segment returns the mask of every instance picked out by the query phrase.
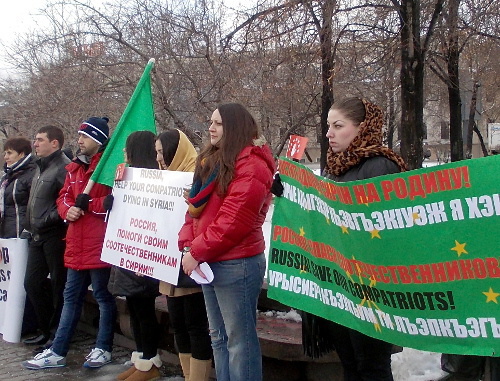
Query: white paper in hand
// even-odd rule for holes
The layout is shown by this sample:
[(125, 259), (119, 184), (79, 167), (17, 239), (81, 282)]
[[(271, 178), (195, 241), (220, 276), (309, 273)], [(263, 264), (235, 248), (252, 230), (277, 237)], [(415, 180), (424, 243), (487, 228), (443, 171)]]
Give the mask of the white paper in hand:
[(191, 273), (190, 277), (194, 280), (199, 284), (208, 284), (212, 282), (214, 278), (213, 272), (212, 271), (210, 267), (206, 262), (203, 262), (199, 264), (200, 271), (201, 270), (202, 271), (206, 278), (206, 279), (199, 275), (197, 271), (195, 270)]

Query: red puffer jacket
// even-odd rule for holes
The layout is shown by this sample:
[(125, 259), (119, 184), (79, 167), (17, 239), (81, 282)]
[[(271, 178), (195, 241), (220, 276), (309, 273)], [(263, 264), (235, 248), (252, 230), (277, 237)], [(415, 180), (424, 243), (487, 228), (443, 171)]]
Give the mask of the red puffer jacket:
[[(106, 214), (103, 205), (104, 198), (111, 193), (111, 187), (96, 183), (90, 192), (90, 199), (88, 211), (76, 221), (69, 223), (66, 239), (66, 247), (64, 259), (66, 267), (76, 270), (83, 270), (110, 267), (110, 265), (100, 260), (101, 252), (106, 228), (106, 224), (104, 220)], [(66, 176), (65, 183), (59, 194), (57, 201), (58, 212), (62, 219), (66, 218), (67, 212), (70, 207), (74, 206), (76, 197), (83, 192), (102, 154), (98, 153), (93, 156), (89, 165), (85, 164), (77, 158), (72, 162), (66, 166), (68, 172)]]
[(199, 218), (193, 218), (187, 213), (185, 223), (179, 233), (179, 249), (182, 250), (186, 246), (190, 247), (192, 256), (200, 262), (213, 262), (250, 257), (263, 252), (265, 248), (262, 226), (271, 201), (270, 187), (271, 187), (275, 170), (275, 164), (270, 148), (266, 145), (258, 146), (254, 145), (244, 148), (237, 158), (235, 165), (234, 177), (229, 186), (226, 194), (222, 198), (215, 191), (210, 197)]

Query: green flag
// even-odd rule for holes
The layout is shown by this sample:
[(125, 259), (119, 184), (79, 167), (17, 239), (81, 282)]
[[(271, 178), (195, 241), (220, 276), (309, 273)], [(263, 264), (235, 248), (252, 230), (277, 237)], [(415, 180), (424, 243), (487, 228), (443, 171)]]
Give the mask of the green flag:
[(150, 59), (137, 85), (125, 110), (122, 115), (92, 176), (91, 181), (103, 184), (112, 187), (114, 182), (115, 172), (117, 165), (123, 162), (123, 150), (127, 138), (132, 132), (146, 130), (156, 133), (155, 121), (151, 87), (150, 72), (154, 64), (154, 59)]

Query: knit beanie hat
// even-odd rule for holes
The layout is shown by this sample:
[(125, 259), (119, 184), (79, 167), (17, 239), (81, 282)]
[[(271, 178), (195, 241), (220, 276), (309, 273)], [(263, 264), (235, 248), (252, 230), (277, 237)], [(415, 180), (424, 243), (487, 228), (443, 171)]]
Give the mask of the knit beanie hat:
[(108, 139), (109, 133), (109, 129), (108, 124), (109, 118), (105, 117), (91, 117), (81, 124), (78, 134), (84, 134), (92, 139), (100, 145), (101, 145)]

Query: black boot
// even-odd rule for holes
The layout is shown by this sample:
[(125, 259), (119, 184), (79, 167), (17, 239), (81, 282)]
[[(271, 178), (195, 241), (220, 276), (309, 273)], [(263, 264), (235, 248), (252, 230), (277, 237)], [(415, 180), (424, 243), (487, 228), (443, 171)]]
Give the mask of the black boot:
[(28, 338), (24, 340), (23, 339), (23, 344), (28, 345), (36, 345), (40, 346), (46, 344), (50, 337), (47, 335), (42, 333), (42, 334)]

